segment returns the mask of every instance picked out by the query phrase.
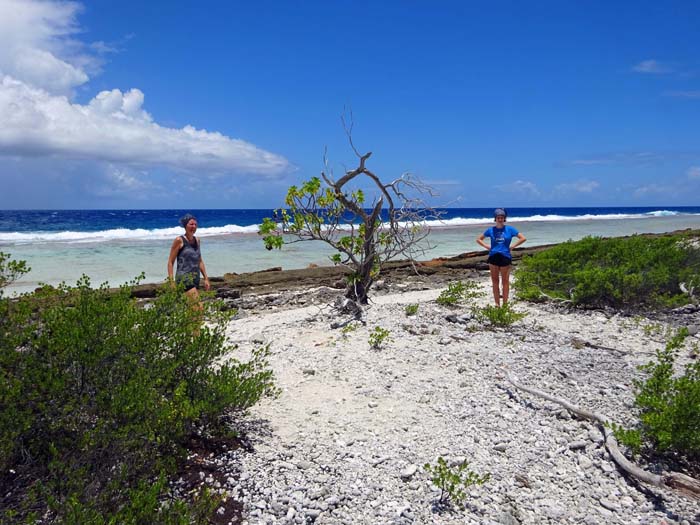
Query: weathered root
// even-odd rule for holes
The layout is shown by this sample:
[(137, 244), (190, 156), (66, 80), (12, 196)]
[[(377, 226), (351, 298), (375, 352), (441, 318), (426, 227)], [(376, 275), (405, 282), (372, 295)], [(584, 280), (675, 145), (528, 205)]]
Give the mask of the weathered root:
[(671, 488), (685, 495), (700, 500), (700, 481), (681, 473), (665, 472), (659, 475), (646, 471), (628, 460), (619, 449), (618, 444), (607, 418), (594, 412), (576, 406), (564, 399), (553, 396), (537, 389), (520, 384), (517, 378), (511, 374), (507, 374), (507, 381), (516, 388), (562, 406), (572, 413), (597, 423), (601, 426), (604, 433), (606, 448), (615, 462), (622, 470), (641, 481), (659, 487)]
[(364, 316), (364, 311), (361, 305), (357, 302), (347, 298), (340, 298), (339, 296), (332, 308), (339, 314), (348, 316), (348, 318), (343, 321), (336, 321), (331, 324), (332, 329), (342, 328), (354, 321), (365, 323)]

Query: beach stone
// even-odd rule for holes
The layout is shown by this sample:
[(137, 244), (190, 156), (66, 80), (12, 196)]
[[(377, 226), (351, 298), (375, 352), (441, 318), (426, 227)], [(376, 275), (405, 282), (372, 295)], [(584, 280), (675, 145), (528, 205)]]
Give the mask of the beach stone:
[(400, 478), (405, 481), (409, 480), (414, 476), (418, 469), (417, 465), (412, 464), (404, 468), (400, 473)]
[(613, 498), (606, 497), (608, 498), (601, 498), (600, 501), (600, 505), (606, 509), (610, 510), (608, 511), (619, 512), (620, 510), (620, 506), (619, 502), (612, 499)]
[(700, 334), (700, 324), (691, 324), (686, 327), (688, 331), (689, 335), (694, 336)]
[(578, 450), (585, 449), (587, 444), (587, 442), (582, 440), (581, 440), (570, 442), (568, 448), (571, 450)]
[(495, 523), (502, 525), (520, 525), (520, 521), (509, 511), (503, 511), (500, 515)]
[(591, 468), (593, 465), (592, 461), (586, 456), (584, 455), (580, 455), (578, 459), (578, 463), (581, 468), (585, 470)]
[(498, 443), (492, 448), (495, 450), (499, 452), (504, 452), (508, 449), (508, 445), (505, 443)]
[(602, 433), (598, 430), (594, 428), (590, 430), (589, 429), (588, 438), (593, 442), (599, 444), (603, 442), (604, 442), (604, 437)]

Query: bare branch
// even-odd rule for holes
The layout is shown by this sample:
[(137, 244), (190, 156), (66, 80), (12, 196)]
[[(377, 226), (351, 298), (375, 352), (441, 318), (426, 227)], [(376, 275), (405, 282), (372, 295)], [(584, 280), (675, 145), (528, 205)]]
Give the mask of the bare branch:
[(515, 376), (507, 373), (507, 380), (516, 388), (560, 405), (572, 413), (597, 423), (601, 426), (605, 436), (605, 444), (611, 456), (619, 467), (629, 474), (644, 482), (655, 486), (675, 489), (689, 497), (700, 499), (700, 481), (680, 473), (670, 473), (666, 472), (660, 475), (644, 470), (627, 459), (619, 449), (608, 418), (591, 411), (576, 406), (566, 400), (551, 395), (534, 388), (521, 384)]

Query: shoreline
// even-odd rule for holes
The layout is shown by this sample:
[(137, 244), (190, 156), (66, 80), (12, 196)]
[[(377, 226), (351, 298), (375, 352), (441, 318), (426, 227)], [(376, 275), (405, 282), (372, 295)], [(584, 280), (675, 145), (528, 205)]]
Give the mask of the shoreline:
[[(62, 281), (72, 285), (84, 274), (90, 277), (95, 286), (105, 282), (114, 287), (133, 280), (142, 271), (145, 275), (144, 283), (157, 283), (165, 280), (167, 255), (171, 244), (172, 238), (159, 240), (106, 241), (83, 243), (64, 243), (2, 244), (0, 251), (9, 252), (14, 260), (25, 260), (33, 270), (5, 291), (12, 293), (31, 292), (43, 282), (55, 286)], [(303, 269), (310, 265), (329, 266), (332, 250), (326, 246), (315, 242), (288, 245), (281, 251), (265, 251), (257, 234), (202, 238), (204, 260), (211, 276), (222, 276), (228, 272), (241, 274), (257, 272), (266, 268)], [(658, 217), (639, 219), (577, 220), (512, 223), (528, 237), (526, 248), (580, 239), (586, 236), (614, 237), (635, 234), (670, 232), (690, 227), (700, 230), (700, 216)], [(419, 259), (425, 260), (453, 257), (468, 251), (481, 249), (473, 240), (483, 231), (484, 225), (455, 228), (433, 229), (428, 240), (431, 246)]]
[[(219, 298), (233, 298), (236, 290), (242, 295), (250, 293), (266, 293), (278, 291), (297, 290), (315, 286), (325, 286), (333, 288), (342, 288), (346, 285), (341, 281), (349, 271), (339, 266), (313, 266), (309, 268), (297, 269), (284, 269), (278, 266), (257, 271), (237, 274), (232, 272), (219, 276), (210, 277), (212, 289)], [(439, 281), (449, 280), (462, 270), (488, 270), (486, 262), (488, 252), (484, 250), (476, 250), (449, 257), (439, 257), (423, 261), (416, 261), (415, 266), (409, 261), (393, 261), (386, 264), (379, 277), (380, 281), (396, 281), (411, 275), (430, 275)], [(514, 269), (522, 257), (543, 251), (557, 245), (556, 243), (529, 247), (522, 247), (512, 251)], [(133, 296), (141, 298), (154, 297), (157, 290), (163, 283), (144, 283), (134, 287)], [(700, 238), (700, 229), (687, 228), (663, 233), (642, 233), (638, 235), (652, 238), (671, 235), (686, 234)], [(619, 238), (630, 237), (626, 235)]]

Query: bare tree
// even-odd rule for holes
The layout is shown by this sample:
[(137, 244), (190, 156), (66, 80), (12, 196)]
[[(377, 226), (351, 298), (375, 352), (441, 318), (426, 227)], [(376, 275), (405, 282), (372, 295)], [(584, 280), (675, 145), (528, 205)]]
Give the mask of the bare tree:
[[(351, 128), (345, 127), (351, 145), (359, 164), (335, 181), (324, 155), (325, 168), (321, 175), (303, 183), (300, 187), (294, 186), (289, 188), (285, 203), (287, 208), (275, 210), (275, 218), (266, 218), (259, 229), (267, 249), (280, 248), (285, 244), (313, 240), (325, 242), (338, 251), (331, 258), (334, 263), (344, 265), (352, 269), (345, 296), (361, 304), (367, 304), (369, 291), (384, 264), (389, 260), (402, 257), (413, 260), (430, 247), (427, 240), (429, 228), (425, 221), (439, 218), (440, 212), (426, 205), (421, 197), (435, 195), (432, 189), (407, 173), (386, 184), (365, 165), (372, 153), (359, 154), (352, 141)], [(357, 184), (369, 184), (374, 196), (367, 206), (365, 193)]]

